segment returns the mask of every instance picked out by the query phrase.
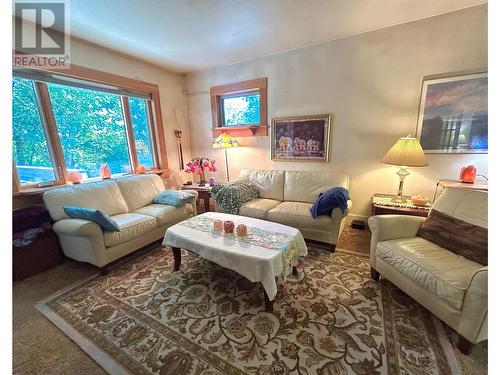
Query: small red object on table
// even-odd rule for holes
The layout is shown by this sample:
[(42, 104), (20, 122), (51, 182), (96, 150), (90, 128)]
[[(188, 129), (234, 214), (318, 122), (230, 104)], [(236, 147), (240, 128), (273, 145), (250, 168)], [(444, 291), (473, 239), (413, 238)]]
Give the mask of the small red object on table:
[(227, 221), (224, 221), (224, 232), (229, 233), (233, 233), (234, 229), (234, 222), (229, 220), (225, 220)]
[(476, 173), (477, 171), (474, 165), (468, 165), (467, 167), (463, 167), (460, 172), (459, 181), (459, 182), (466, 183), (470, 183), (470, 184), (474, 183), (476, 177)]

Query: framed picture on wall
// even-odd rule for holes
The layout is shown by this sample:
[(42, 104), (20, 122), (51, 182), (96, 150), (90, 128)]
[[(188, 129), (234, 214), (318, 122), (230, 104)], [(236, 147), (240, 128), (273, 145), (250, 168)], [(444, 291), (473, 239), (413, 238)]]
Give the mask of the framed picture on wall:
[(329, 159), (330, 128), (331, 118), (330, 114), (317, 115), (282, 117), (273, 118), (271, 122), (271, 159), (277, 161), (310, 161), (327, 162)]
[(425, 153), (488, 153), (488, 116), (487, 99), (488, 83), (487, 72), (478, 73), (450, 76), (423, 80), (417, 130), (417, 135)]

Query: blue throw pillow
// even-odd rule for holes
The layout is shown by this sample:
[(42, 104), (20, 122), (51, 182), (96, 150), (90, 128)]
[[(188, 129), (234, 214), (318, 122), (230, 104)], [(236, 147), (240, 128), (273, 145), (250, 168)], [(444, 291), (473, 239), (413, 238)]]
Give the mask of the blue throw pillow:
[(103, 230), (108, 231), (121, 231), (116, 221), (104, 212), (100, 210), (96, 209), (85, 208), (72, 206), (64, 206), (63, 208), (65, 213), (71, 218), (88, 220), (97, 223)]
[(195, 198), (195, 194), (191, 192), (187, 191), (175, 190), (166, 190), (158, 195), (153, 199), (153, 203), (168, 205), (173, 205), (171, 206), (179, 207), (190, 202)]

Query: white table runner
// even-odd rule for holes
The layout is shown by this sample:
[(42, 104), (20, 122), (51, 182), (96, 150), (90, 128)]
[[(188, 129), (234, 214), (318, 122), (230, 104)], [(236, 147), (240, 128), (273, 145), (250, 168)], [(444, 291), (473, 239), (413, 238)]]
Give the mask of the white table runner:
[[(224, 267), (235, 271), (253, 282), (261, 282), (270, 300), (274, 299), (277, 293), (276, 277), (281, 275), (285, 277), (289, 274), (289, 264), (283, 264), (283, 258), (290, 259), (307, 254), (307, 247), (300, 231), (291, 227), (258, 219), (221, 213), (208, 212), (186, 221), (184, 223), (194, 219), (198, 222), (205, 218), (209, 219), (232, 220), (235, 224), (235, 228), (239, 224), (244, 224), (249, 228), (255, 228), (260, 229), (278, 234), (284, 234), (288, 241), (288, 246), (280, 245), (280, 249), (266, 248), (273, 245), (262, 246), (232, 238), (225, 237), (219, 233), (207, 230), (195, 229), (192, 224), (186, 225), (182, 222), (168, 228), (163, 241), (163, 245), (187, 249), (199, 255)], [(286, 258), (284, 252), (288, 252)], [(272, 233), (268, 233), (271, 237)]]

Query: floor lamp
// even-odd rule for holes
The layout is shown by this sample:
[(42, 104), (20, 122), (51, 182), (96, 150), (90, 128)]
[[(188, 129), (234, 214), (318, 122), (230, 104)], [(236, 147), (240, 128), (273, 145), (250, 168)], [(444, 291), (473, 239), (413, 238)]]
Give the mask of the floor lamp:
[(216, 149), (224, 149), (225, 154), (226, 174), (227, 178), (227, 182), (229, 182), (229, 171), (228, 166), (227, 149), (229, 148), (238, 147), (238, 143), (236, 139), (225, 133), (222, 133), (213, 143), (213, 148)]

